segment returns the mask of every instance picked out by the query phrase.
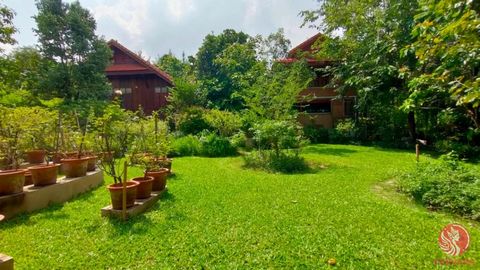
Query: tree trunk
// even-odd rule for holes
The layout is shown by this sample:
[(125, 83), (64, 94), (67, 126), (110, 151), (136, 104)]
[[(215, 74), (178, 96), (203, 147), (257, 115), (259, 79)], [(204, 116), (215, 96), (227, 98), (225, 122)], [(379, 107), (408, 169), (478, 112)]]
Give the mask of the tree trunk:
[(417, 135), (416, 128), (415, 117), (415, 113), (412, 111), (411, 110), (408, 114), (408, 121), (409, 131), (411, 138), (412, 143), (416, 143)]

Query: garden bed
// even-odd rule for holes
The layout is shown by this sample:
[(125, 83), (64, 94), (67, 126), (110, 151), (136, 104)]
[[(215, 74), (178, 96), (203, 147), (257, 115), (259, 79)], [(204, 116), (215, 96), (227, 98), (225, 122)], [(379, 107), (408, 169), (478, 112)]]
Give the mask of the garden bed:
[(52, 203), (63, 203), (81, 194), (101, 185), (103, 182), (103, 175), (102, 171), (98, 170), (93, 172), (88, 172), (86, 176), (75, 178), (67, 178), (63, 177), (59, 179), (56, 184), (40, 187), (36, 187), (32, 185), (25, 186), (22, 193), (4, 196), (0, 196), (0, 212), (7, 219), (24, 212), (32, 212), (47, 207)]

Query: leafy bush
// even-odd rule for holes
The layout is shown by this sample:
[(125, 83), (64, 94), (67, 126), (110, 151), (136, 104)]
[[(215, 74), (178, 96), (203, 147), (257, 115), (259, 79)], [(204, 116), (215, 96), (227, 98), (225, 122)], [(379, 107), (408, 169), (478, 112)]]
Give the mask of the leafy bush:
[(341, 120), (337, 122), (335, 128), (330, 130), (329, 135), (330, 142), (335, 143), (347, 143), (352, 141), (355, 140), (356, 136), (356, 130), (355, 123), (350, 119), (344, 119), (346, 120)]
[(200, 138), (201, 144), (201, 155), (209, 157), (218, 157), (231, 156), (236, 154), (236, 150), (234, 146), (230, 142), (227, 138), (219, 136), (213, 133), (212, 133)]
[(212, 130), (212, 127), (208, 123), (204, 117), (205, 112), (202, 108), (192, 107), (180, 114), (177, 124), (177, 129), (186, 135), (191, 134), (195, 135), (205, 130)]
[(240, 130), (242, 123), (240, 116), (234, 113), (228, 111), (224, 111), (213, 109), (206, 112), (205, 117), (206, 122), (221, 136), (225, 137), (229, 137), (233, 135)]
[(300, 147), (303, 143), (302, 130), (295, 122), (286, 121), (267, 120), (254, 125), (253, 131), (255, 143), (259, 150), (243, 156), (247, 167), (265, 169), (263, 170), (286, 173), (293, 173), (306, 171), (308, 166), (304, 159), (299, 154), (299, 150), (292, 150)]
[(231, 144), (236, 148), (247, 148), (247, 139), (245, 133), (242, 131), (240, 131), (232, 136), (230, 140)]
[(200, 154), (202, 149), (202, 145), (200, 141), (197, 137), (192, 135), (188, 135), (188, 136), (177, 138), (173, 141), (173, 145), (172, 146), (173, 152), (172, 154), (176, 156), (193, 156), (198, 155)]
[(480, 152), (480, 147), (476, 146), (474, 146), (464, 143), (460, 142), (454, 138), (450, 138), (452, 139), (444, 140), (440, 140), (436, 142), (435, 142), (434, 146), (437, 151), (441, 153), (448, 153), (452, 151), (458, 154), (459, 156), (464, 157), (470, 157), (477, 156)]
[(328, 143), (329, 141), (329, 130), (325, 128), (321, 127), (317, 127), (312, 125), (309, 125), (304, 127), (303, 132), (306, 138), (312, 143)]
[(399, 183), (399, 190), (412, 196), (418, 201), (431, 208), (444, 210), (478, 220), (480, 220), (480, 177), (477, 171), (471, 169), (457, 161), (451, 158), (447, 158), (439, 163), (420, 163), (414, 171), (401, 176)]
[(261, 169), (273, 172), (290, 173), (299, 173), (307, 171), (310, 168), (304, 158), (299, 155), (299, 151), (292, 150), (288, 151), (282, 151), (278, 154), (271, 150), (269, 151), (255, 151), (247, 154), (243, 156), (245, 163), (246, 167)]
[(277, 152), (282, 149), (297, 148), (301, 146), (304, 142), (302, 135), (302, 131), (298, 124), (290, 121), (282, 121), (268, 120), (254, 125), (254, 139), (259, 149), (272, 149)]

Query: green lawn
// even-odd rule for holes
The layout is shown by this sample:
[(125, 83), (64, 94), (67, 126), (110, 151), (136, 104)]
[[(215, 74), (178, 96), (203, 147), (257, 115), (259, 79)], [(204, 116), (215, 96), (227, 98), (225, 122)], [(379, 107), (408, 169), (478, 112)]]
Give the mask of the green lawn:
[[(377, 184), (392, 179), (400, 171), (414, 166), (414, 153), (354, 146), (318, 145), (306, 148), (304, 152), (309, 161), (325, 165), (323, 169), (307, 174), (288, 175), (272, 174), (242, 168), (242, 158), (176, 158), (173, 166), (176, 176), (168, 181), (169, 192), (152, 210), (125, 223), (100, 217), (100, 208), (109, 204), (109, 195), (104, 186), (63, 205), (57, 205), (31, 215), (25, 215), (0, 224), (0, 252), (15, 257), (17, 269), (53, 269), (62, 268), (85, 269), (124, 268), (134, 269), (195, 268), (219, 268), (224, 269), (247, 268), (294, 268), (307, 269), (330, 268), (326, 261), (334, 257), (338, 262), (336, 268), (359, 269), (433, 269), (435, 259), (447, 258), (437, 246), (437, 238), (441, 229), (450, 222), (460, 222), (470, 231), (471, 246), (462, 258), (478, 260), (476, 267), (480, 269), (480, 224), (439, 213), (433, 213), (404, 200), (377, 193)], [(138, 175), (141, 170), (132, 168), (130, 175)]]

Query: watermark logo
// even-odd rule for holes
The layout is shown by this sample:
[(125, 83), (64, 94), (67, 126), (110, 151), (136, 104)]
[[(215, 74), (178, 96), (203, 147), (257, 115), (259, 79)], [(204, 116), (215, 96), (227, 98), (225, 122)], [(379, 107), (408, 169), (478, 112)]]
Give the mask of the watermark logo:
[(440, 233), (438, 240), (439, 246), (446, 254), (453, 256), (458, 256), (464, 253), (468, 248), (470, 240), (470, 237), (467, 230), (462, 226), (458, 224), (450, 224), (443, 228), (443, 229)]

